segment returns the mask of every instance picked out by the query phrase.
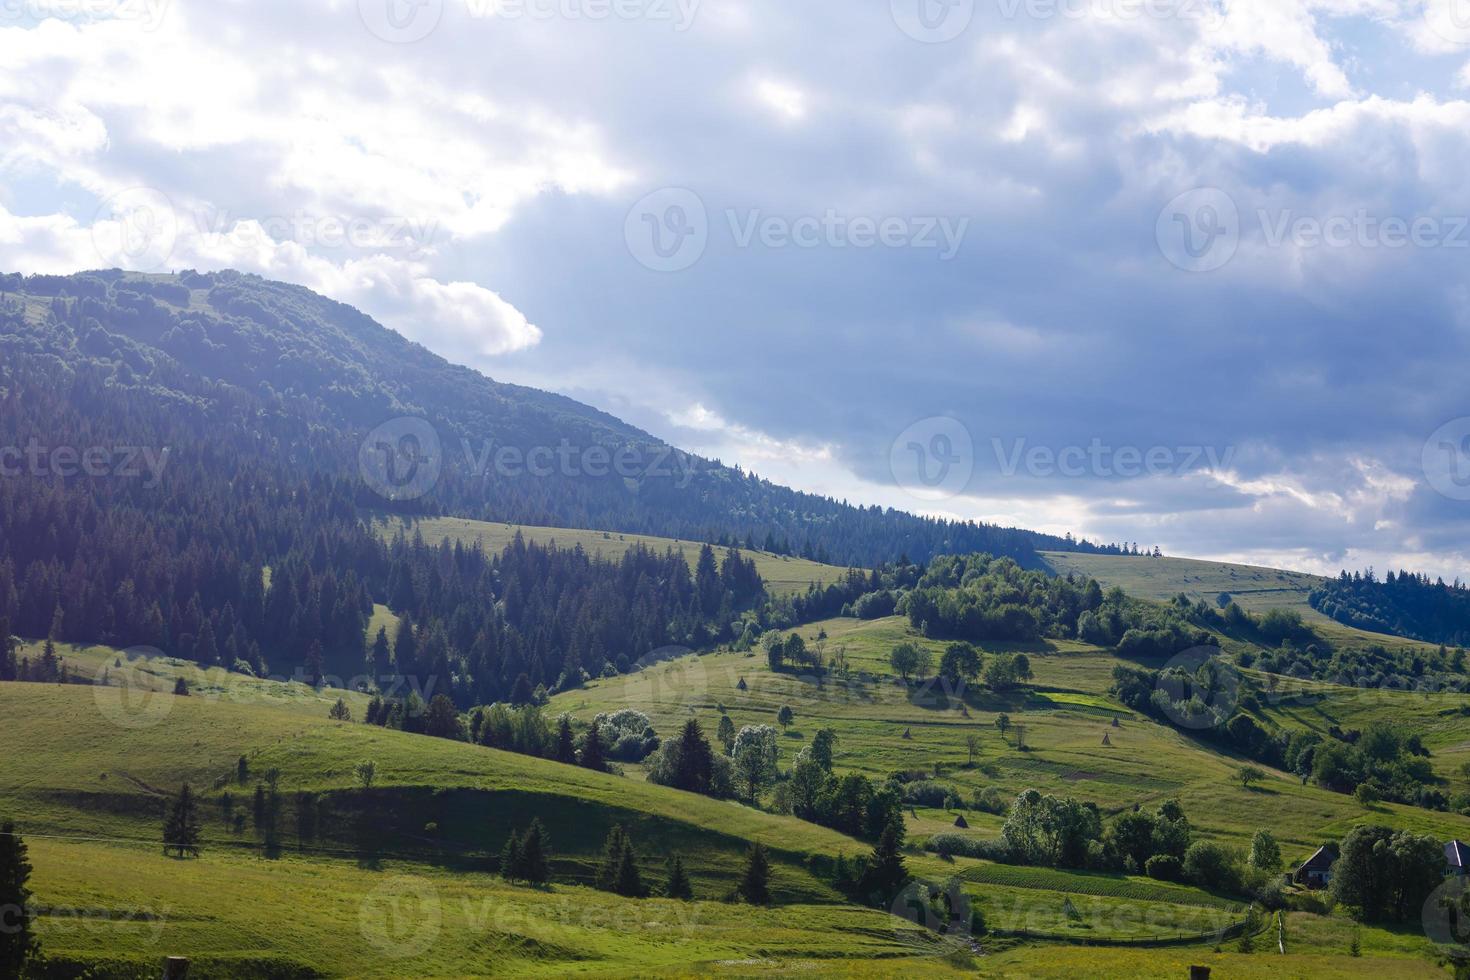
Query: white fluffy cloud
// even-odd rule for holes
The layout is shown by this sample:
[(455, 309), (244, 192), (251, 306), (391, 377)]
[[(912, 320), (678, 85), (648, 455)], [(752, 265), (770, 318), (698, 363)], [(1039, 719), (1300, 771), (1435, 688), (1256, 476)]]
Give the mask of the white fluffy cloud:
[[(1469, 37), (1458, 37), (1438, 0), (1019, 0), (979, 4), (939, 42), (882, 3), (713, 0), (594, 6), (453, 1), (403, 9), (441, 18), (411, 44), (355, 0), (261, 0), (250, 4), (121, 0), (91, 16), (59, 0), (32, 0), (0, 33), (0, 267), (54, 272), (117, 264), (239, 268), (300, 283), (357, 306), (436, 351), (512, 379), (560, 389), (730, 462), (850, 499), (1164, 545), (1172, 552), (1270, 558), (1315, 568), (1368, 560), (1449, 570), (1465, 559), (1466, 504), (1432, 493), (1419, 466), (1422, 443), (1443, 421), (1470, 413), (1461, 393), (1470, 358), (1470, 313), (1454, 222), (1470, 212)], [(939, 504), (907, 497), (888, 470), (892, 439), (925, 415), (961, 418), (981, 448), (1024, 438), (1029, 446), (1240, 447), (1226, 466), (1146, 476), (1009, 473), (984, 451), (966, 493)], [(1207, 273), (1183, 269), (1166, 204), (1199, 188), (1215, 188), (1236, 215), (1232, 228), (1181, 215), (1212, 249), (1220, 231), (1230, 253)], [(827, 220), (906, 229), (892, 244), (805, 246), (737, 234), (740, 227)], [(679, 235), (701, 221), (700, 252), (678, 273), (646, 268), (630, 236), (646, 228)], [(660, 215), (629, 214), (636, 201), (665, 186), (689, 191), (698, 207)], [(966, 221), (957, 254), (912, 247), (929, 223)], [(1433, 242), (1394, 247), (1382, 230), (1394, 221), (1433, 221)], [(146, 229), (109, 201), (161, 194)]]

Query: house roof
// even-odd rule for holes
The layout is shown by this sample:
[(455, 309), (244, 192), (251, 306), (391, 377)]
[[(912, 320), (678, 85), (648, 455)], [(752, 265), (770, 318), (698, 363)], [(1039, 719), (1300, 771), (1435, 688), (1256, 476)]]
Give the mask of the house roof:
[(1301, 869), (1318, 869), (1323, 870), (1330, 869), (1338, 858), (1326, 846), (1322, 846), (1301, 865)]
[(1458, 840), (1451, 840), (1445, 844), (1444, 849), (1447, 865), (1451, 867), (1465, 869), (1470, 868), (1470, 846)]

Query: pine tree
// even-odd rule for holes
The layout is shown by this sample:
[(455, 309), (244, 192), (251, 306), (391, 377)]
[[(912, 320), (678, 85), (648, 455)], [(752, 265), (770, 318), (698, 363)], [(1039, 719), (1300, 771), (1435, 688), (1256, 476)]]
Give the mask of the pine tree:
[(55, 651), (54, 641), (48, 637), (43, 646), (43, 653), (38, 663), (33, 677), (34, 681), (47, 683), (54, 682), (60, 676), (59, 661)]
[(392, 665), (389, 644), (385, 627), (380, 627), (372, 647), (368, 665), (373, 685), (381, 684), (383, 680), (390, 672)]
[(680, 855), (676, 854), (670, 860), (668, 866), (668, 879), (665, 890), (665, 897), (679, 900), (688, 901), (693, 899), (692, 885), (687, 875)]
[(903, 859), (902, 848), (905, 833), (902, 814), (894, 813), (887, 822), (869, 859), (860, 887), (866, 896), (885, 904), (895, 896), (910, 879)]
[(341, 721), (351, 721), (351, 711), (343, 699), (339, 697), (329, 711), (329, 716), (332, 720)]
[(179, 796), (166, 817), (163, 830), (163, 851), (166, 856), (171, 851), (177, 851), (179, 857), (198, 856), (199, 852), (200, 829), (197, 811), (197, 804), (189, 785), (185, 783), (181, 788)]
[(584, 741), (579, 764), (584, 768), (600, 771), (606, 771), (606, 766), (599, 724), (594, 720), (589, 729)]
[(568, 716), (563, 715), (559, 722), (557, 738), (556, 761), (564, 764), (575, 765), (577, 761), (576, 756), (573, 730)]
[(675, 777), (675, 787), (690, 792), (708, 793), (712, 776), (713, 764), (712, 752), (697, 720), (692, 718), (687, 721), (679, 738), (678, 768)]
[(415, 668), (417, 657), (417, 641), (411, 621), (407, 615), (400, 620), (394, 643), (394, 660), (397, 670), (400, 674), (412, 672)]
[(745, 869), (737, 889), (741, 898), (753, 905), (769, 905), (771, 901), (769, 890), (770, 867), (766, 850), (763, 844), (757, 842), (752, 845), (747, 854)]
[(549, 838), (538, 818), (533, 818), (527, 830), (519, 843), (518, 853), (513, 855), (514, 875), (516, 879), (539, 885), (547, 883), (550, 877), (548, 863), (549, 851)]
[(627, 843), (627, 836), (621, 825), (613, 825), (605, 841), (603, 860), (595, 882), (597, 888), (614, 892), (619, 872), (621, 859)]
[(18, 665), (16, 657), (16, 650), (11, 631), (11, 624), (8, 618), (0, 617), (0, 681), (12, 681), (17, 679)]
[(4, 910), (4, 928), (0, 928), (0, 977), (22, 977), (27, 962), (40, 951), (32, 930), (32, 917), (28, 881), (32, 868), (27, 859), (27, 848), (21, 836), (17, 834), (13, 823), (6, 821), (0, 828), (0, 910)]
[(519, 834), (512, 830), (501, 852), (499, 864), (499, 870), (502, 877), (507, 881), (514, 881), (521, 867), (521, 840)]
[(625, 835), (619, 856), (612, 890), (618, 895), (631, 898), (643, 898), (646, 894), (637, 863), (637, 855), (630, 838)]
[(724, 747), (726, 753), (728, 754), (732, 747), (734, 742), (736, 732), (732, 719), (727, 715), (722, 715), (719, 724), (717, 731), (717, 737)]

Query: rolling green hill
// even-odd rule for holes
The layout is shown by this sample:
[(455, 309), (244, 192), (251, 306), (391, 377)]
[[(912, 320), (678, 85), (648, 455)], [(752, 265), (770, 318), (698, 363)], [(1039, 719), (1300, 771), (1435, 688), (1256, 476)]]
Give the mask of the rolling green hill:
[[(192, 955), (214, 975), (470, 976), (487, 974), (750, 975), (791, 969), (817, 976), (952, 973), (966, 964), (987, 976), (1176, 975), (1179, 964), (1208, 962), (1223, 976), (1424, 976), (1434, 959), (1423, 937), (1365, 926), (1359, 931), (1364, 957), (1345, 957), (1347, 929), (1337, 917), (1293, 916), (1291, 957), (1210, 952), (1213, 936), (1243, 915), (1239, 899), (1137, 876), (1014, 866), (910, 852), (909, 869), (933, 881), (957, 875), (993, 931), (972, 961), (902, 919), (848, 905), (827, 883), (831, 859), (865, 852), (868, 845), (814, 824), (648, 784), (637, 766), (612, 776), (474, 746), (325, 718), (337, 693), (220, 673), (185, 698), (165, 693), (187, 665), (152, 660), (132, 665), (152, 694), (142, 701), (111, 701), (115, 688), (0, 683), (0, 717), (29, 750), (0, 769), (0, 814), (15, 814), (31, 846), (43, 941), (60, 960), (154, 962), (166, 952)], [(893, 683), (886, 652), (900, 639), (940, 647), (891, 618), (867, 622), (838, 618), (801, 629), (808, 642), (845, 657), (851, 676), (814, 681), (769, 670), (762, 656), (728, 652), (691, 656), (558, 695), (550, 708), (586, 720), (595, 712), (637, 706), (665, 734), (695, 716), (712, 732), (722, 709), (738, 724), (774, 723), (777, 707), (791, 705), (796, 720), (782, 736), (782, 768), (821, 726), (838, 732), (836, 767), (875, 775), (924, 768), (964, 792), (993, 785), (1008, 797), (1028, 787), (1095, 801), (1107, 812), (1178, 797), (1201, 835), (1239, 847), (1257, 827), (1270, 826), (1290, 861), (1359, 823), (1384, 822), (1445, 836), (1470, 836), (1470, 818), (1381, 803), (1371, 810), (1277, 772), (1249, 791), (1231, 779), (1238, 760), (1120, 707), (1106, 695), (1114, 656), (1073, 642), (1030, 645), (1037, 686), (1005, 697), (982, 692), (963, 701), (916, 696)], [(1470, 745), (1470, 722), (1444, 697), (1397, 694), (1374, 706), (1327, 698), (1308, 708), (1294, 702), (1268, 708), (1282, 724), (1324, 725), (1386, 712), (1413, 721), (1442, 768), (1456, 764)], [(668, 853), (682, 853), (695, 883), (695, 904), (623, 900), (587, 887), (612, 823), (627, 825), (639, 845), (645, 877), (658, 883)], [(327, 813), (320, 835), (301, 846), (288, 816), (281, 856), (264, 858), (252, 831), (237, 834), (221, 814), (222, 793), (246, 811), (253, 784), (274, 769), (289, 813), (299, 792), (315, 793)], [(501, 841), (534, 814), (548, 824), (558, 884), (544, 890), (509, 887), (488, 872)], [(164, 800), (185, 779), (204, 792), (205, 853), (198, 861), (163, 858), (156, 843)], [(772, 847), (778, 907), (769, 912), (722, 904), (752, 839)], [(917, 806), (908, 817), (912, 843), (953, 830), (954, 812)], [(83, 673), (119, 669), (112, 650), (65, 648), (66, 661)], [(997, 837), (1001, 818), (967, 810), (970, 836)], [(992, 723), (1003, 710), (1023, 729), (1026, 752)], [(1115, 944), (1084, 952), (1024, 934)], [(352, 771), (364, 758), (375, 761), (379, 778), (365, 790)], [(1138, 945), (1200, 935), (1186, 950)], [(978, 764), (968, 766), (965, 735), (981, 736)], [(243, 786), (233, 776), (242, 754), (252, 774)]]
[(1246, 610), (1259, 613), (1271, 608), (1290, 608), (1309, 613), (1308, 594), (1323, 580), (1318, 576), (1264, 567), (1183, 558), (1112, 555), (1078, 555), (1062, 552), (1045, 552), (1040, 556), (1047, 568), (1059, 575), (1073, 574), (1097, 579), (1105, 588), (1117, 586), (1135, 598), (1168, 600), (1182, 592), (1194, 600), (1216, 603), (1218, 595), (1226, 593)]
[(1181, 558), (1043, 552), (1040, 557), (1046, 568), (1058, 575), (1074, 574), (1096, 579), (1104, 588), (1119, 587), (1133, 597), (1166, 601), (1182, 593), (1192, 600), (1216, 604), (1223, 594), (1248, 611), (1259, 614), (1275, 608), (1290, 609), (1300, 614), (1305, 622), (1335, 645), (1354, 647), (1378, 644), (1407, 648), (1434, 648), (1434, 644), (1362, 630), (1340, 623), (1314, 610), (1308, 601), (1311, 591), (1324, 581), (1320, 576), (1274, 568)]
[[(0, 683), (0, 710), (9, 731), (34, 748), (0, 769), (0, 813), (13, 814), (32, 848), (36, 902), (44, 909), (39, 928), (49, 955), (182, 954), (240, 962), (242, 970), (295, 965), (338, 976), (453, 976), (549, 972), (684, 972), (703, 962), (756, 960), (774, 969), (814, 961), (838, 963), (835, 973), (882, 972), (874, 963), (920, 957), (900, 968), (943, 972), (942, 949), (919, 929), (875, 912), (844, 906), (815, 870), (838, 852), (855, 853), (862, 845), (824, 828), (631, 780), (463, 744), (313, 716), (263, 700), (172, 697), (126, 714), (101, 709), (106, 688)], [(507, 833), (538, 815), (549, 829), (559, 880), (590, 880), (610, 826), (624, 824), (640, 847), (646, 877), (659, 881), (667, 853), (683, 854), (697, 891), (694, 905), (627, 901), (574, 884), (541, 890), (510, 888), (486, 872)], [(253, 782), (272, 769), (291, 808), (299, 791), (317, 794), (331, 813), (319, 837), (300, 847), (288, 821), (282, 857), (266, 861), (250, 832), (236, 834), (223, 818), (218, 798), (229, 791), (246, 811)], [(185, 780), (203, 792), (204, 857), (194, 862), (163, 858), (156, 843), (165, 799)], [(406, 962), (382, 955), (382, 944), (403, 941), (403, 923), (388, 922), (385, 935), (369, 935), (383, 907), (428, 891), (439, 907), (436, 939)], [(811, 907), (768, 912), (714, 902), (731, 888), (749, 840), (765, 841), (774, 855), (773, 890), (780, 902)], [(379, 776), (370, 789), (362, 788), (352, 770), (363, 759), (374, 759)], [(243, 754), (253, 775), (243, 787), (232, 777)], [(385, 846), (363, 845), (363, 826)], [(77, 927), (78, 909), (93, 925)]]
[[(702, 546), (701, 542), (619, 532), (555, 528), (497, 523), (445, 517), (413, 519), (388, 518), (379, 525), (385, 535), (391, 537), (401, 531), (411, 538), (416, 531), (431, 545), (447, 539), (469, 545), (478, 544), (491, 553), (503, 550), (519, 531), (527, 542), (562, 548), (578, 547), (601, 558), (612, 560), (620, 559), (629, 548), (640, 546), (659, 552), (671, 549), (682, 555), (693, 568)], [(757, 570), (773, 595), (804, 592), (809, 584), (825, 585), (838, 581), (849, 569), (794, 557), (752, 550), (743, 554), (755, 561)], [(728, 549), (716, 548), (717, 557), (723, 558)]]

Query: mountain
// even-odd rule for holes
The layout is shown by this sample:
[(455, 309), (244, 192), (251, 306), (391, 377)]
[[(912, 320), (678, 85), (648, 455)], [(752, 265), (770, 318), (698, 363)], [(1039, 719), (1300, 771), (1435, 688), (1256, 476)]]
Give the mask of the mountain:
[(392, 452), (427, 438), (439, 472), (430, 490), (389, 486), (387, 500), (364, 488), (358, 506), (413, 515), (448, 515), (516, 523), (600, 529), (748, 545), (839, 564), (870, 566), (905, 556), (921, 562), (939, 553), (987, 551), (1034, 565), (1038, 549), (1097, 551), (1091, 544), (1013, 528), (933, 519), (875, 507), (859, 507), (775, 485), (734, 467), (685, 454), (617, 418), (562, 396), (499, 382), (433, 354), (349, 307), (295, 286), (233, 272), (148, 277), (113, 270), (66, 276), (0, 276), (0, 349), (6, 357), (0, 384), (13, 391), (39, 379), (81, 408), (126, 402), (125, 415), (166, 406), (172, 415), (160, 421), (181, 444), (217, 445), (221, 435), (235, 456), (285, 464), (296, 477), (357, 475), (365, 437), (377, 430), (366, 452)]

